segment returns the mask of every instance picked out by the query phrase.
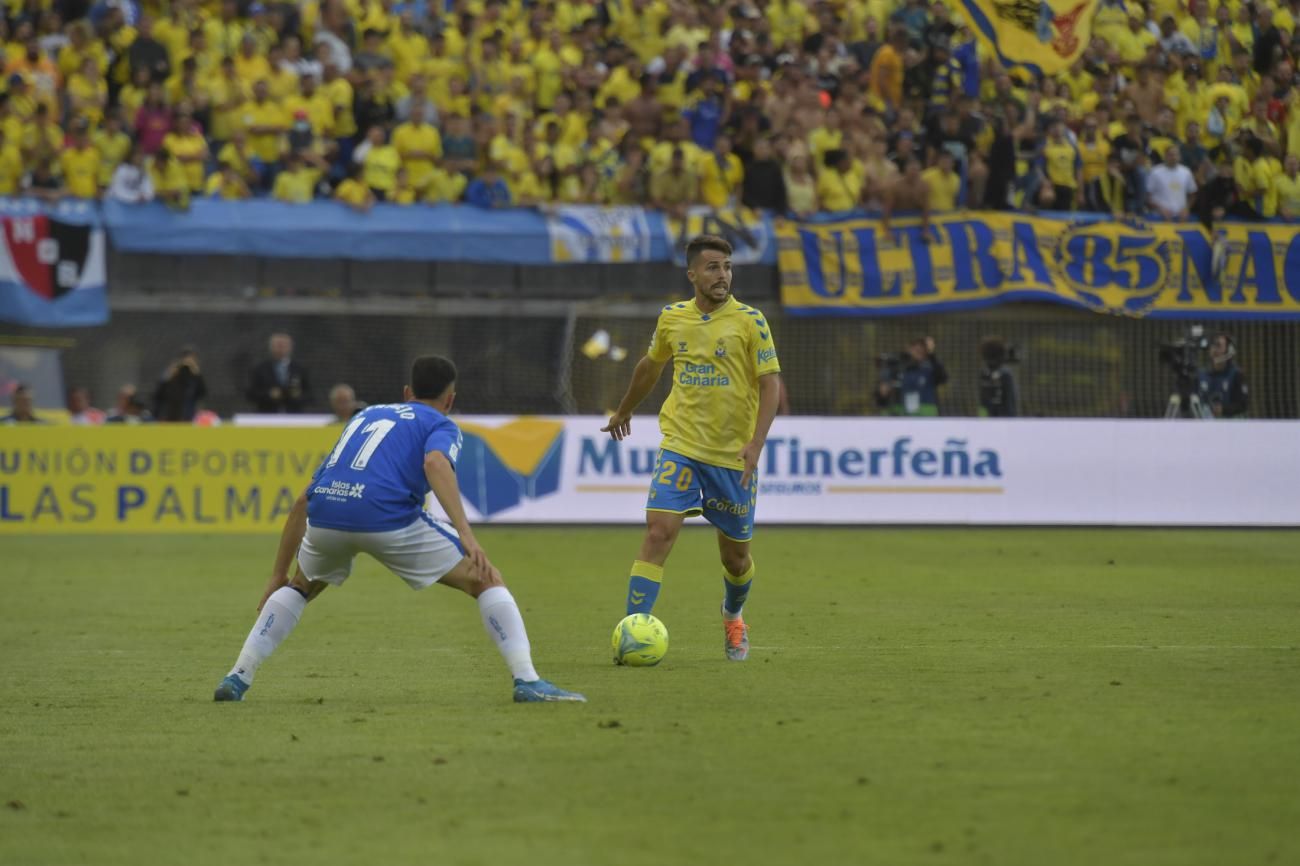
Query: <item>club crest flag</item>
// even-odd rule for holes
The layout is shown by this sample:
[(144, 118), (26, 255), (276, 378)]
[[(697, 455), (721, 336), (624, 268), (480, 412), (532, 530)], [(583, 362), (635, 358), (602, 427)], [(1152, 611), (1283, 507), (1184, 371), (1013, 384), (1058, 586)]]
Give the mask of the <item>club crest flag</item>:
[(973, 0), (960, 0), (960, 6), (975, 33), (993, 50), (1004, 67), (1020, 66), (1034, 73), (1049, 75), (1065, 71), (1082, 55), (1091, 40), (1093, 18), (1102, 0)]

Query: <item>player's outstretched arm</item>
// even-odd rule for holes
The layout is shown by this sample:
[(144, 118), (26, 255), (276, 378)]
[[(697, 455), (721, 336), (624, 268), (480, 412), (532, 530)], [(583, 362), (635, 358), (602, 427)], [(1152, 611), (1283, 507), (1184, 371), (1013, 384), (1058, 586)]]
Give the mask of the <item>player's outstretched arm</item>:
[(295, 502), (285, 521), (271, 575), (264, 593), (257, 607), (259, 613), (268, 598), (277, 590), (289, 584), (290, 574), (298, 548), (301, 544), (306, 528), (307, 499), (304, 491)]
[(757, 468), (760, 456), (780, 404), (782, 389), (780, 373), (769, 373), (758, 377), (759, 404), (754, 435), (739, 455), (745, 466), (741, 481), (742, 489), (747, 488), (752, 477)]
[(454, 469), (446, 455), (439, 451), (430, 451), (425, 457), (424, 470), (431, 489), (458, 534), (466, 556), (479, 574), (488, 574), (492, 566), (486, 554), (476, 540), (465, 513)]
[(650, 394), (661, 375), (667, 362), (656, 361), (645, 355), (638, 363), (634, 371), (630, 385), (617, 410), (610, 418), (607, 426), (601, 428), (601, 432), (609, 432), (614, 439), (621, 441), (631, 434), (630, 418), (637, 407)]

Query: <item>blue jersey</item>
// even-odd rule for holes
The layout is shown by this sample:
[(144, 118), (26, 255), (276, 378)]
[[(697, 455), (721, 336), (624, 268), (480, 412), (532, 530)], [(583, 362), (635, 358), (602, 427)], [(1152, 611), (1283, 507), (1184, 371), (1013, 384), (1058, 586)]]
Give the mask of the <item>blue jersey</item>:
[(429, 488), (424, 469), (425, 455), (436, 451), (445, 454), (454, 469), (462, 443), (462, 433), (453, 421), (423, 403), (373, 405), (358, 413), (342, 432), (332, 452), (317, 470), (308, 489), (308, 519), (313, 526), (356, 532), (380, 532), (403, 528), (420, 518)]

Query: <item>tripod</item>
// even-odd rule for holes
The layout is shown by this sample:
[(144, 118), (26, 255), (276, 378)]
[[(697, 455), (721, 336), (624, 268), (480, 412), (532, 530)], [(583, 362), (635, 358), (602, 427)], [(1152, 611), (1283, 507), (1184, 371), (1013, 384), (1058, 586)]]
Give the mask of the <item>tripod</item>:
[(1198, 394), (1189, 392), (1176, 391), (1170, 395), (1164, 418), (1169, 419), (1191, 418), (1195, 419), (1208, 420), (1212, 418), (1212, 414), (1207, 406), (1201, 400)]

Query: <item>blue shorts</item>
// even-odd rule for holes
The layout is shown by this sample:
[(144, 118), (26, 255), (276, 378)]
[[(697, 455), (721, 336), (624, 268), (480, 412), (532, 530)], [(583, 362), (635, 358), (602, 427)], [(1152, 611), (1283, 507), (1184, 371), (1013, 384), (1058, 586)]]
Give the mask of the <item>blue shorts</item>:
[(748, 541), (752, 539), (758, 485), (757, 474), (751, 478), (748, 491), (741, 488), (742, 471), (704, 463), (671, 451), (661, 449), (656, 458), (646, 510), (682, 514), (689, 517), (702, 515), (725, 536), (736, 541)]

